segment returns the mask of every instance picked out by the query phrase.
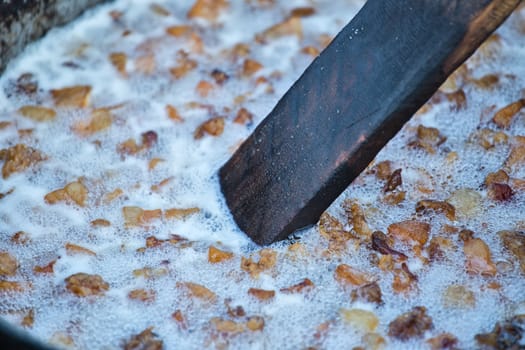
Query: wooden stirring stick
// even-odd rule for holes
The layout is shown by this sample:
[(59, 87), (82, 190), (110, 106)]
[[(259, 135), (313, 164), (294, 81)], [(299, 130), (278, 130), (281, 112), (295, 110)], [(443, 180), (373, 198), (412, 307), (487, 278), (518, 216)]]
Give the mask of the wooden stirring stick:
[(252, 134), (220, 170), (220, 183), (228, 205), (239, 227), (257, 243), (263, 245), (287, 238), (294, 231), (316, 223), (322, 213), (335, 199), (365, 168), (381, 149), (431, 96), (454, 70), (468, 58), (474, 51), (508, 16), (521, 0), (368, 0), (356, 17), (342, 30), (328, 47), (317, 57)]

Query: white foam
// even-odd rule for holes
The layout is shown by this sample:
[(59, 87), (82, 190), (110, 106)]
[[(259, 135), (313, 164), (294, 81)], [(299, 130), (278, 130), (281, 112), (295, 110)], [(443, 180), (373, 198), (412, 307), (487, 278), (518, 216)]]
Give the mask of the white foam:
[[(475, 348), (474, 334), (490, 331), (495, 323), (523, 309), (525, 281), (515, 263), (508, 274), (499, 274), (493, 279), (504, 286), (498, 292), (486, 288), (487, 280), (466, 274), (460, 243), (457, 250), (447, 251), (447, 260), (426, 265), (409, 253), (408, 268), (418, 276), (418, 290), (407, 295), (393, 291), (391, 274), (380, 271), (371, 261), (369, 246), (351, 241), (342, 255), (323, 256), (327, 244), (315, 227), (300, 233), (306, 256), (290, 254), (287, 242), (271, 246), (278, 254), (276, 267), (255, 279), (240, 269), (241, 256), (259, 259), (258, 250), (235, 226), (220, 194), (216, 172), (231, 153), (231, 148), (247, 137), (313, 58), (299, 52), (306, 45), (318, 46), (319, 34), (334, 35), (357, 12), (362, 1), (280, 1), (270, 7), (258, 7), (254, 2), (235, 0), (214, 26), (197, 21), (206, 51), (204, 55), (190, 55), (200, 63), (197, 69), (178, 81), (171, 78), (167, 70), (176, 64), (177, 50), (188, 49), (182, 39), (163, 37), (166, 26), (189, 23), (185, 16), (194, 1), (155, 1), (173, 13), (165, 18), (150, 12), (150, 0), (120, 0), (99, 7), (64, 28), (55, 29), (12, 62), (0, 80), (0, 120), (14, 121), (16, 125), (0, 130), (0, 149), (22, 142), (40, 150), (50, 158), (38, 166), (0, 181), (0, 193), (15, 188), (14, 193), (0, 200), (0, 250), (6, 250), (16, 257), (21, 267), (14, 280), (32, 282), (33, 289), (16, 297), (0, 295), (0, 314), (35, 308), (35, 323), (30, 332), (46, 342), (55, 331), (69, 331), (78, 348), (100, 349), (119, 346), (122, 341), (152, 325), (167, 348), (200, 349), (210, 344), (210, 318), (228, 316), (223, 301), (230, 298), (232, 306), (241, 305), (248, 315), (264, 316), (265, 330), (230, 338), (231, 349), (293, 349), (315, 345), (327, 348), (351, 348), (362, 344), (362, 334), (342, 321), (338, 310), (356, 308), (373, 311), (379, 319), (378, 331), (393, 349), (421, 348), (423, 339), (403, 343), (387, 337), (389, 321), (418, 305), (426, 306), (435, 328), (425, 334), (425, 339), (447, 331), (458, 337), (460, 348)], [(516, 261), (503, 248), (496, 231), (515, 228), (524, 216), (524, 192), (517, 191), (512, 201), (494, 206), (481, 186), (487, 173), (499, 170), (510, 148), (500, 147), (487, 151), (466, 141), (479, 125), (482, 111), (493, 103), (499, 108), (523, 96), (520, 87), (525, 86), (525, 45), (516, 23), (525, 16), (524, 8), (499, 30), (504, 44), (493, 61), (469, 61), (477, 77), (496, 71), (515, 77), (502, 77), (498, 88), (489, 92), (466, 86), (468, 109), (453, 112), (446, 103), (436, 105), (427, 113), (415, 117), (378, 156), (376, 161), (391, 160), (395, 168), (401, 168), (406, 200), (395, 208), (381, 202), (383, 184), (372, 175), (362, 175), (328, 210), (350, 229), (340, 204), (347, 198), (357, 198), (364, 209), (371, 229), (385, 231), (390, 223), (413, 218), (415, 203), (426, 196), (417, 191), (418, 185), (435, 188), (431, 199), (446, 200), (456, 189), (469, 188), (478, 192), (483, 199), (476, 214), (451, 223), (441, 215), (421, 218), (432, 223), (431, 237), (439, 235), (442, 223), (471, 229), (490, 246), (494, 260)], [(93, 87), (91, 104), (96, 107), (125, 105), (112, 111), (116, 120), (110, 129), (82, 139), (71, 131), (72, 124), (89, 116), (86, 111), (59, 109), (55, 122), (36, 123), (15, 113), (21, 105), (38, 103), (29, 96), (9, 95), (11, 82), (25, 72), (33, 73), (42, 90), (35, 98), (46, 107), (54, 105), (47, 90), (85, 83)], [(380, 306), (360, 301), (352, 302), (349, 293), (333, 278), (335, 268), (343, 262), (375, 276), (383, 293), (384, 304)], [(292, 8), (300, 6), (316, 6), (316, 15), (302, 19), (304, 36), (301, 42), (292, 36), (270, 41), (265, 45), (252, 44), (255, 34), (284, 19)], [(132, 73), (124, 79), (107, 60), (110, 52), (125, 51), (130, 58), (126, 68), (133, 70), (137, 46), (152, 38), (163, 45), (155, 50), (157, 71), (150, 76)], [(283, 76), (270, 79), (275, 93), (267, 93), (264, 84), (256, 88), (253, 81), (236, 76), (242, 65), (221, 52), (239, 42), (251, 43), (251, 56), (265, 65), (257, 75), (267, 76), (278, 70)], [(145, 209), (198, 208), (202, 211), (183, 220), (158, 220), (147, 229), (126, 227), (122, 215), (122, 206), (139, 206)], [(406, 147), (418, 124), (437, 128), (448, 138), (443, 146), (458, 152), (459, 163), (447, 164), (443, 147), (435, 155)], [(105, 297), (80, 299), (66, 292), (64, 278), (78, 272), (100, 274), (111, 286)], [(46, 205), (44, 195), (82, 177), (86, 179), (90, 194), (86, 208), (63, 204)], [(446, 309), (441, 302), (443, 291), (451, 284), (463, 284), (475, 293), (476, 306), (468, 309)], [(154, 129), (160, 141), (145, 155), (121, 157), (116, 151), (118, 144), (132, 137), (139, 142), (142, 133)], [(209, 74), (215, 68), (228, 72), (231, 80), (204, 99), (194, 91), (200, 79), (212, 80)], [(218, 303), (207, 305), (188, 297), (176, 282), (202, 283), (217, 295)], [(216, 114), (226, 117), (226, 127), (221, 137), (192, 138), (196, 127)], [(174, 233), (192, 241), (191, 247), (182, 248), (167, 244), (138, 253), (148, 235), (167, 240)], [(250, 92), (243, 105), (255, 115), (254, 125), (244, 126), (232, 123), (239, 106), (232, 107), (235, 97)], [(234, 258), (219, 264), (207, 263), (208, 246), (212, 244), (234, 252)], [(138, 288), (154, 289), (157, 300), (147, 305), (127, 298), (128, 292)], [(135, 278), (132, 271), (146, 267), (167, 269), (167, 274), (153, 279)], [(250, 287), (277, 291), (274, 300), (260, 303), (247, 293)], [(306, 293), (290, 294), (279, 291), (298, 283), (308, 277), (316, 286)], [(64, 247), (69, 241), (94, 251), (96, 256), (68, 254)], [(125, 195), (108, 205), (97, 205), (101, 196), (120, 187)], [(33, 275), (32, 267), (44, 265), (57, 258), (54, 275)], [(165, 104), (174, 104), (186, 121), (177, 124), (166, 117)], [(15, 245), (9, 241), (13, 233), (23, 230), (33, 239), (29, 245)], [(509, 135), (525, 135), (523, 112), (507, 131)], [(180, 330), (170, 315), (179, 308), (187, 318), (188, 330)], [(333, 322), (322, 341), (314, 338), (317, 327), (327, 321)], [(216, 112), (186, 107), (193, 100), (213, 105)], [(113, 9), (125, 12), (120, 24), (115, 24), (107, 13)], [(111, 227), (92, 228), (90, 221), (101, 218), (111, 221)], [(148, 170), (148, 160), (157, 156), (166, 160), (153, 171)], [(34, 128), (33, 137), (21, 140), (16, 129)], [(174, 177), (160, 192), (153, 192), (150, 187), (169, 177)], [(410, 253), (410, 247), (396, 242), (395, 248)], [(511, 176), (524, 178), (525, 170), (517, 169)], [(80, 67), (75, 69), (61, 65), (71, 61)], [(122, 37), (124, 29), (130, 29), (132, 34)], [(12, 323), (20, 320), (7, 316)]]

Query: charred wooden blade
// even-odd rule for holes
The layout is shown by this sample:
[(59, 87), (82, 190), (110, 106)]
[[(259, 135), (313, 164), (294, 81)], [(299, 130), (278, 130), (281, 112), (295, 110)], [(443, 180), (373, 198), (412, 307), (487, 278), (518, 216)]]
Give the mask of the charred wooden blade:
[(365, 168), (380, 150), (430, 97), (453, 71), (496, 29), (518, 4), (521, 0), (369, 0), (357, 15), (313, 62), (278, 103), (272, 111), (220, 170), (220, 183), (228, 205), (239, 227), (258, 244), (267, 244), (284, 239), (294, 231), (316, 223), (322, 213), (333, 201)]

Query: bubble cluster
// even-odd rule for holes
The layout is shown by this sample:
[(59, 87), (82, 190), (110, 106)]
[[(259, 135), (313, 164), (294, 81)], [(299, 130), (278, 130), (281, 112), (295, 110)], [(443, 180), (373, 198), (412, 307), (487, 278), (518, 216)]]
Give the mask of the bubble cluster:
[[(0, 281), (19, 282), (23, 291), (0, 291), (0, 315), (15, 324), (23, 323), (32, 336), (65, 348), (100, 349), (121, 347), (133, 336), (151, 327), (166, 349), (232, 348), (243, 349), (351, 348), (355, 347), (400, 349), (429, 347), (428, 339), (451, 332), (460, 348), (476, 348), (475, 334), (490, 332), (495, 324), (523, 311), (525, 279), (517, 258), (504, 244), (497, 232), (508, 229), (522, 234), (525, 227), (525, 164), (508, 160), (525, 135), (525, 109), (515, 114), (509, 128), (500, 128), (490, 120), (499, 109), (525, 97), (525, 7), (521, 7), (402, 130), (328, 210), (333, 232), (319, 224), (265, 250), (254, 245), (235, 225), (221, 196), (216, 171), (271, 109), (321, 49), (359, 9), (363, 1), (232, 1), (214, 20), (186, 16), (199, 1), (146, 1), (118, 0), (88, 12), (72, 24), (51, 31), (10, 64), (0, 80), (0, 150), (22, 143), (40, 151), (47, 159), (0, 180), (0, 250), (15, 257), (19, 268), (13, 276), (0, 276)], [(389, 324), (402, 314), (423, 305), (433, 324), (422, 336), (404, 341), (389, 333)], [(488, 247), (497, 270), (491, 277), (469, 272), (464, 240), (481, 239)], [(79, 298), (68, 289), (66, 278), (79, 273), (98, 275), (110, 286), (102, 294)], [(58, 108), (49, 91), (71, 86), (91, 86), (91, 92), (87, 108)], [(421, 246), (395, 235), (390, 225), (409, 220), (430, 224), (427, 238)], [(505, 169), (513, 196), (501, 201), (485, 183), (488, 174)], [(56, 118), (42, 123), (16, 112), (24, 105), (38, 105), (55, 109)], [(400, 169), (402, 182), (387, 191), (377, 165), (388, 160), (389, 172)], [(386, 233), (389, 248), (401, 254), (395, 257), (373, 250), (370, 234), (375, 231)], [(380, 289), (382, 302), (364, 300), (356, 290), (372, 282)], [(36, 93), (21, 93), (19, 76), (27, 73), (39, 84)], [(94, 110), (110, 113), (110, 126), (91, 126)], [(78, 192), (66, 190), (73, 181), (88, 189), (84, 205), (74, 199)], [(197, 130), (213, 117), (223, 121), (224, 131), (215, 124), (197, 137)], [(420, 200), (436, 200), (438, 209), (415, 211)], [(356, 274), (350, 285), (338, 275), (343, 264)], [(234, 121), (241, 106), (251, 113), (253, 122)], [(226, 253), (217, 264), (209, 259), (210, 246)], [(455, 206), (454, 219), (439, 211), (444, 202)], [(246, 73), (246, 59), (259, 62), (255, 73)], [(116, 65), (114, 53), (125, 53), (124, 66)], [(166, 35), (168, 27), (175, 33), (190, 28), (188, 36)], [(280, 22), (285, 36), (268, 30)], [(409, 280), (406, 290), (399, 291), (400, 276)], [(192, 69), (169, 73), (182, 62)], [(48, 195), (54, 191), (59, 201), (50, 203)], [(458, 103), (458, 91), (465, 95), (466, 104)], [(251, 289), (262, 290), (262, 299)], [(169, 113), (168, 104), (179, 114)]]

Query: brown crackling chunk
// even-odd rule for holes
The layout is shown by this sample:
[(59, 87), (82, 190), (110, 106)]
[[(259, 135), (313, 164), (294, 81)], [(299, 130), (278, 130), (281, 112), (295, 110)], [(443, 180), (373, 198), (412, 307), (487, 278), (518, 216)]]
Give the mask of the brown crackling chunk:
[(123, 155), (134, 155), (148, 150), (154, 146), (158, 141), (158, 134), (154, 131), (150, 130), (141, 134), (141, 143), (139, 144), (132, 138), (130, 138), (117, 145), (117, 152)]
[(486, 150), (491, 149), (499, 145), (507, 144), (509, 140), (509, 136), (505, 132), (501, 131), (494, 131), (490, 129), (486, 128), (481, 128), (483, 129), (477, 130), (470, 135), (469, 138), (470, 141), (478, 144)]
[(373, 332), (377, 327), (379, 323), (378, 317), (372, 312), (367, 310), (357, 309), (346, 309), (342, 308), (344, 309), (340, 309), (340, 314), (344, 322), (359, 330), (363, 332)]
[(422, 246), (428, 241), (430, 230), (430, 225), (427, 223), (415, 220), (407, 220), (400, 222), (394, 223), (388, 226), (388, 234), (398, 239), (405, 241), (412, 241)]
[(503, 246), (511, 252), (517, 259), (519, 263), (521, 269), (524, 274), (525, 272), (525, 233), (516, 231), (503, 230), (505, 231), (499, 231), (498, 234), (503, 243)]
[(20, 108), (17, 112), (24, 116), (38, 122), (50, 121), (56, 118), (56, 111), (52, 109), (40, 106), (27, 105)]
[(72, 107), (83, 108), (88, 106), (91, 93), (91, 86), (72, 86), (59, 89), (55, 89), (51, 90), (51, 94), (54, 100), (56, 106), (61, 107)]
[(156, 219), (160, 219), (162, 215), (162, 211), (160, 209), (148, 210), (143, 209), (139, 207), (133, 206), (126, 206), (122, 208), (122, 212), (124, 217), (125, 224), (130, 227), (137, 226), (144, 226), (148, 225), (152, 221)]
[(221, 12), (228, 8), (229, 4), (227, 0), (196, 0), (194, 4), (188, 12), (187, 17), (191, 19), (198, 18), (213, 22), (217, 20)]
[(179, 219), (179, 220), (187, 218), (189, 216), (197, 213), (200, 212), (200, 209), (196, 207), (191, 207), (193, 208), (172, 208), (164, 210), (164, 217), (167, 219)]
[(267, 290), (255, 288), (251, 288), (248, 290), (248, 294), (251, 295), (257, 299), (263, 301), (269, 300), (274, 298), (275, 296), (275, 291), (273, 290)]
[(397, 205), (404, 201), (406, 197), (406, 191), (396, 191), (385, 194), (382, 200), (385, 203), (392, 206)]
[(11, 189), (5, 192), (0, 192), (0, 200), (13, 193), (15, 189), (13, 188), (11, 188)]
[(334, 251), (339, 251), (344, 250), (347, 241), (352, 238), (352, 234), (344, 229), (342, 223), (332, 216), (325, 211), (321, 216), (318, 224), (318, 228), (320, 233), (325, 239), (329, 241), (329, 248)]
[(10, 293), (13, 292), (23, 292), (24, 288), (20, 282), (3, 280), (4, 279), (0, 279), (0, 294), (6, 292)]
[(55, 259), (51, 261), (46, 265), (44, 266), (36, 266), (33, 268), (33, 272), (36, 274), (41, 273), (54, 273), (54, 266), (57, 260)]
[(169, 104), (165, 107), (168, 117), (173, 121), (179, 123), (184, 122), (184, 119), (180, 114), (176, 107), (173, 106)]
[(155, 300), (156, 296), (156, 292), (154, 291), (155, 290), (139, 288), (141, 289), (137, 289), (131, 290), (128, 294), (128, 298), (134, 300), (136, 300), (144, 302), (152, 302)]
[(427, 340), (426, 339), (426, 343), (430, 345), (430, 349), (433, 350), (457, 349), (457, 345), (458, 341), (457, 337), (450, 333), (442, 333), (438, 335)]
[(377, 163), (371, 170), (371, 172), (375, 174), (378, 179), (383, 180), (387, 180), (391, 177), (392, 171), (391, 172), (392, 162), (388, 160), (387, 160)]
[(415, 212), (423, 212), (429, 210), (439, 213), (444, 213), (447, 218), (453, 222), (456, 218), (454, 205), (444, 201), (430, 200), (421, 200), (416, 203)]
[(92, 220), (90, 223), (91, 226), (96, 227), (107, 227), (111, 226), (111, 222), (110, 221), (105, 219), (100, 218), (98, 219)]
[(210, 246), (208, 250), (208, 261), (213, 264), (219, 263), (232, 258), (233, 257), (233, 253), (225, 251), (219, 249), (214, 246)]
[(343, 204), (343, 208), (348, 216), (348, 222), (353, 226), (353, 230), (361, 237), (366, 239), (370, 239), (372, 232), (367, 222), (364, 211), (360, 204), (354, 200), (345, 200)]
[(58, 189), (47, 194), (44, 198), (45, 202), (49, 204), (55, 204), (59, 202), (74, 203), (82, 207), (86, 206), (86, 202), (88, 195), (88, 191), (84, 184), (80, 181), (75, 181), (67, 184), (64, 188)]
[(103, 280), (100, 275), (94, 275), (83, 273), (77, 273), (70, 276), (65, 279), (66, 285), (66, 289), (75, 295), (79, 297), (83, 297), (95, 295), (103, 295), (105, 291), (109, 290), (109, 284)]
[(74, 255), (81, 254), (85, 255), (96, 256), (96, 253), (91, 250), (86, 248), (79, 245), (73, 244), (69, 242), (65, 244), (66, 253), (69, 255)]
[(383, 232), (379, 231), (375, 231), (372, 235), (372, 249), (382, 254), (387, 255), (394, 255), (399, 257), (403, 259), (407, 259), (406, 255), (400, 252), (393, 249), (389, 246), (388, 238)]
[(126, 70), (127, 56), (125, 53), (121, 52), (114, 52), (109, 55), (109, 59), (111, 63), (117, 70), (121, 75), (126, 75)]
[(504, 171), (504, 170), (500, 169), (495, 172), (489, 173), (486, 177), (484, 182), (485, 186), (489, 187), (489, 186), (494, 183), (507, 184), (510, 179), (509, 175)]
[(473, 83), (476, 87), (483, 89), (491, 89), (493, 88), (499, 83), (500, 79), (498, 75), (496, 74), (487, 74), (477, 79), (471, 78), (470, 77), (469, 82)]
[(426, 314), (426, 308), (422, 306), (416, 306), (410, 311), (402, 314), (396, 318), (396, 319), (389, 323), (388, 331), (388, 335), (403, 341), (413, 338), (421, 338), (425, 332), (433, 328), (433, 322), (431, 317)]
[(132, 271), (134, 277), (139, 278), (137, 277), (142, 277), (146, 279), (151, 279), (167, 275), (169, 271), (165, 268), (159, 268), (145, 267), (140, 269), (136, 269)]
[(294, 35), (299, 39), (301, 39), (303, 34), (301, 21), (300, 17), (295, 16), (291, 16), (283, 21), (272, 26), (261, 33), (256, 35), (256, 42), (263, 43), (267, 41), (285, 36)]
[(16, 244), (26, 244), (30, 242), (31, 241), (30, 234), (24, 231), (19, 231), (15, 233), (14, 233), (12, 237), (11, 236), (10, 241)]
[(245, 326), (242, 322), (238, 322), (231, 320), (226, 319), (219, 317), (215, 317), (210, 320), (210, 322), (216, 332), (227, 335), (233, 335), (241, 333), (245, 331)]
[(18, 263), (16, 259), (8, 252), (0, 252), (0, 276), (11, 276), (15, 275), (18, 267)]
[(291, 10), (290, 15), (290, 16), (295, 17), (308, 17), (313, 15), (317, 12), (316, 11), (314, 7), (308, 7), (298, 7)]
[(372, 282), (371, 277), (364, 273), (346, 264), (339, 264), (336, 269), (334, 276), (337, 281), (346, 286), (361, 286)]
[(516, 349), (516, 350), (523, 349), (522, 339), (525, 333), (525, 315), (517, 315), (504, 322), (497, 322), (491, 332), (476, 334), (475, 339), (479, 345), (487, 349), (499, 350)]
[(224, 129), (225, 123), (224, 117), (214, 117), (204, 122), (198, 126), (194, 133), (194, 139), (200, 139), (206, 135), (214, 136), (215, 137), (219, 136), (223, 133)]
[(243, 76), (248, 77), (249, 77), (255, 74), (255, 73), (263, 68), (263, 65), (257, 61), (252, 59), (246, 59), (243, 64), (242, 71)]
[(397, 293), (407, 293), (417, 288), (416, 283), (418, 280), (417, 276), (412, 273), (409, 269), (407, 264), (403, 262), (400, 269), (396, 267), (393, 271), (394, 275), (392, 286), (393, 290)]
[(180, 79), (187, 75), (188, 73), (196, 68), (198, 64), (196, 61), (188, 57), (188, 54), (182, 51), (181, 51), (177, 60), (177, 66), (170, 68), (170, 72), (175, 79)]
[(509, 169), (514, 170), (524, 166), (525, 162), (525, 142), (518, 142), (512, 146), (511, 151), (505, 161), (505, 167)]
[(412, 146), (417, 148), (421, 148), (427, 151), (428, 153), (433, 154), (436, 152), (436, 148), (442, 144), (446, 141), (446, 137), (440, 134), (439, 130), (435, 128), (431, 127), (426, 127), (420, 124), (417, 129), (416, 138), (409, 142), (409, 146)]
[(240, 108), (234, 120), (234, 123), (240, 124), (247, 125), (251, 124), (253, 120), (253, 114), (249, 112), (246, 108), (242, 107), (244, 108)]
[(351, 295), (351, 300), (353, 301), (360, 300), (372, 303), (381, 304), (383, 303), (382, 297), (382, 293), (379, 284), (376, 282), (372, 282), (367, 284), (363, 285), (356, 289), (352, 290)]
[(503, 183), (499, 183), (493, 182), (495, 183), (491, 183), (488, 187), (488, 197), (492, 199), (493, 200), (502, 202), (503, 201), (507, 201), (511, 199), (514, 194), (514, 192), (511, 187), (507, 184)]
[(478, 238), (467, 238), (464, 243), (463, 249), (466, 259), (466, 269), (468, 273), (475, 274), (479, 274), (485, 276), (495, 276), (497, 270), (495, 265), (491, 258), (491, 254), (490, 250), (488, 246), (482, 239)]
[(215, 69), (211, 71), (211, 76), (215, 81), (218, 85), (223, 85), (229, 79), (229, 75), (227, 74), (223, 71), (218, 69)]
[(257, 331), (261, 331), (263, 330), (265, 325), (265, 321), (263, 317), (259, 316), (249, 316), (245, 324), (248, 330), (253, 331), (253, 332)]
[(183, 288), (188, 292), (190, 296), (202, 300), (202, 301), (215, 302), (217, 298), (216, 294), (209, 289), (204, 286), (203, 285), (191, 282), (179, 282), (176, 287)]
[(383, 189), (383, 193), (384, 191), (385, 193), (394, 191), (398, 186), (402, 185), (402, 180), (401, 173), (402, 169), (396, 169), (389, 177)]
[(92, 111), (89, 117), (89, 119), (77, 122), (73, 125), (72, 130), (80, 136), (87, 137), (107, 129), (112, 125), (113, 120), (113, 116), (108, 108), (100, 108)]
[(439, 236), (434, 236), (430, 241), (427, 248), (428, 255), (431, 261), (442, 260), (446, 258), (446, 252), (452, 248), (452, 243), (449, 239)]
[(309, 279), (305, 277), (302, 281), (294, 285), (285, 288), (281, 288), (280, 291), (283, 293), (299, 293), (303, 291), (304, 290), (308, 290), (314, 287), (315, 286), (313, 282)]
[(232, 306), (231, 303), (232, 302), (231, 298), (228, 298), (224, 300), (225, 307), (226, 305), (227, 313), (228, 315), (233, 318), (240, 318), (246, 316), (246, 313), (243, 307), (239, 305), (235, 306)]
[(9, 148), (0, 150), (0, 161), (4, 162), (2, 169), (2, 175), (5, 180), (14, 173), (17, 172), (21, 172), (38, 163), (46, 159), (46, 157), (39, 151), (31, 147), (29, 147), (23, 144), (17, 144)]
[(125, 350), (163, 350), (164, 348), (163, 341), (159, 339), (157, 335), (152, 331), (154, 327), (150, 327), (135, 335), (131, 336), (131, 338), (124, 343), (123, 348)]
[(277, 259), (277, 254), (273, 249), (265, 248), (258, 252), (260, 257), (259, 261), (254, 261), (252, 257), (248, 258), (242, 257), (241, 260), (241, 269), (245, 271), (250, 273), (253, 278), (257, 278), (260, 273), (268, 270), (275, 266)]
[(501, 128), (508, 128), (512, 122), (513, 119), (516, 115), (525, 105), (525, 99), (521, 99), (508, 105), (497, 111), (493, 117), (492, 120), (495, 124)]
[(185, 317), (180, 309), (177, 309), (171, 316), (177, 323), (181, 329), (187, 329), (187, 321)]
[(103, 200), (104, 203), (107, 204), (111, 203), (111, 202), (120, 197), (124, 194), (123, 190), (119, 188), (116, 189), (106, 194), (105, 193)]
[(34, 309), (30, 309), (27, 313), (23, 318), (21, 324), (24, 327), (30, 328), (33, 326), (34, 322)]
[(465, 93), (463, 89), (458, 89), (458, 90), (448, 93), (444, 93), (444, 97), (451, 103), (451, 110), (458, 110), (465, 109), (467, 106), (467, 99)]

